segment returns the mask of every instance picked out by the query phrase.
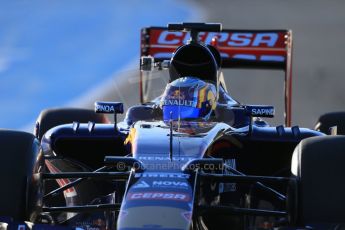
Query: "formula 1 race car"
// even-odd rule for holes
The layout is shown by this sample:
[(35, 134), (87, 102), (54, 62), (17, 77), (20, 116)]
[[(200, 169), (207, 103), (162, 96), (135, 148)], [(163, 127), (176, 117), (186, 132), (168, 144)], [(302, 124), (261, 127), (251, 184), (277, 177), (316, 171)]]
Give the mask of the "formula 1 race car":
[[(117, 123), (117, 114), (124, 113), (123, 102), (95, 102), (95, 111), (84, 109), (49, 109), (41, 112), (33, 134), (18, 131), (0, 130), (1, 170), (0, 223), (1, 229), (119, 229), (124, 230), (153, 229), (340, 229), (345, 221), (345, 214), (343, 210), (345, 189), (343, 178), (345, 174), (345, 136), (337, 135), (336, 124), (342, 125), (338, 114), (335, 121), (329, 114), (320, 119), (317, 130), (291, 126), (291, 63), (292, 35), (290, 30), (222, 30), (221, 24), (184, 23), (158, 27), (143, 28), (141, 32), (140, 87), (140, 104), (129, 108), (123, 121)], [(261, 68), (282, 70), (285, 74), (285, 125), (271, 126), (262, 118), (275, 116), (274, 106), (264, 105), (245, 105), (232, 98), (228, 92), (221, 68)], [(108, 115), (113, 113), (115, 122), (110, 124)], [(329, 128), (333, 135), (326, 135)]]

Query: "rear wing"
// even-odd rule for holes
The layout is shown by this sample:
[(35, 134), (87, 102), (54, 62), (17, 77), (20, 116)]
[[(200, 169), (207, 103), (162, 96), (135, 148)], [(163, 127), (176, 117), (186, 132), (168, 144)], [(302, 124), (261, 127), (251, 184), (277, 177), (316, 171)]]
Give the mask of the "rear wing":
[[(285, 122), (286, 126), (291, 126), (291, 110), (292, 88), (292, 32), (289, 30), (222, 30), (222, 32), (199, 32), (199, 39), (206, 44), (210, 44), (216, 47), (220, 53), (222, 58), (222, 68), (250, 68), (273, 69), (281, 70), (285, 72)], [(174, 51), (180, 46), (186, 43), (190, 38), (190, 33), (181, 31), (169, 31), (167, 27), (149, 27), (141, 29), (141, 56), (152, 56), (158, 62), (170, 59)]]

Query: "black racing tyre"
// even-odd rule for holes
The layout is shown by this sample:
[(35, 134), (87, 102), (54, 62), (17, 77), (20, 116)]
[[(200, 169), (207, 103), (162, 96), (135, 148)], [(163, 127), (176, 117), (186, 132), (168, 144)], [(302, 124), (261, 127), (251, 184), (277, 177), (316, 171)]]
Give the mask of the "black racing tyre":
[(47, 130), (59, 125), (66, 124), (74, 122), (86, 123), (90, 121), (97, 123), (108, 123), (107, 117), (103, 114), (98, 114), (93, 111), (89, 109), (73, 108), (58, 108), (54, 109), (47, 109), (42, 111), (39, 116), (36, 122), (36, 126), (34, 132), (34, 134), (40, 141)]
[(297, 180), (297, 213), (295, 213), (299, 223), (307, 224), (314, 223), (345, 223), (345, 217), (344, 207), (345, 203), (345, 166), (345, 136), (323, 136), (309, 138), (302, 140), (296, 148), (293, 154), (291, 168), (292, 174), (296, 176)]
[(16, 220), (24, 220), (28, 218), (28, 209), (32, 202), (35, 202), (29, 198), (29, 191), (33, 182), (32, 177), (33, 173), (37, 167), (36, 163), (36, 159), (38, 159), (39, 149), (39, 143), (33, 134), (18, 131), (4, 130), (0, 130), (0, 152), (1, 156), (0, 160), (1, 164), (0, 171), (0, 179), (1, 183), (0, 194), (0, 216), (6, 216), (14, 218)]
[(323, 133), (330, 134), (330, 128), (334, 126), (337, 126), (337, 133), (340, 135), (345, 135), (345, 112), (330, 112), (332, 113), (327, 113), (319, 117), (319, 118), (315, 126), (315, 130), (323, 132)]

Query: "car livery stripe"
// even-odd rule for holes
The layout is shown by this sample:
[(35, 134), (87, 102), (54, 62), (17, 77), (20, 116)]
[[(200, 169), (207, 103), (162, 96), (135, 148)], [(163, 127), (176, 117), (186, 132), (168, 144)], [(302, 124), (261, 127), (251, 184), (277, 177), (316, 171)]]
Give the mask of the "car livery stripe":
[[(57, 173), (62, 172), (52, 164), (49, 160), (45, 160), (45, 163), (48, 169), (51, 173)], [(77, 195), (76, 191), (74, 187), (72, 187), (64, 191), (65, 198), (66, 197), (73, 197), (77, 196)], [(70, 180), (66, 178), (67, 179), (56, 179), (56, 181), (60, 187), (62, 187), (70, 183), (71, 182)]]

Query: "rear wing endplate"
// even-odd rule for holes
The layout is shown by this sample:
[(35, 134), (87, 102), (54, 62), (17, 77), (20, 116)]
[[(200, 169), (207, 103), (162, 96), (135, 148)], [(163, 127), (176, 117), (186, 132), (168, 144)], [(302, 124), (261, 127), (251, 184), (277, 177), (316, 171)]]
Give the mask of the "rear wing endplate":
[[(291, 126), (291, 110), (292, 88), (292, 32), (289, 30), (222, 30), (222, 32), (199, 32), (199, 39), (206, 44), (210, 44), (216, 47), (220, 53), (222, 58), (222, 68), (250, 68), (273, 69), (281, 70), (285, 72), (285, 122), (286, 126)], [(141, 29), (141, 56), (150, 56), (154, 57), (155, 61), (160, 61), (169, 60), (176, 49), (187, 42), (190, 38), (190, 33), (181, 31), (170, 31), (165, 27), (150, 27)]]

